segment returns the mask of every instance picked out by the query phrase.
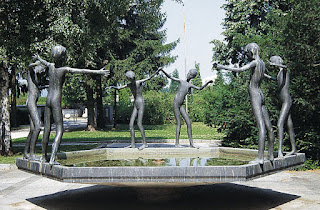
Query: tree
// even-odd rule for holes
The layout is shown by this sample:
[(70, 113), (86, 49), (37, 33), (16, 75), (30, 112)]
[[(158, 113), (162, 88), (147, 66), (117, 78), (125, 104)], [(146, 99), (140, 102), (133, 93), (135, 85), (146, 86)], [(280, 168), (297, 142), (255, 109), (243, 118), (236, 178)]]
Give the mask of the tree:
[[(261, 1), (259, 2), (250, 0), (240, 1), (229, 0), (223, 7), (226, 11), (226, 17), (223, 23), (225, 30), (223, 33), (226, 37), (224, 42), (213, 40), (213, 56), (212, 61), (222, 63), (226, 65), (231, 64), (242, 65), (247, 62), (243, 52), (246, 45), (251, 42), (256, 42), (260, 47), (260, 57), (264, 60), (268, 60), (271, 56), (279, 52), (276, 46), (274, 37), (270, 36), (270, 30), (272, 30), (272, 24), (268, 23), (270, 13), (275, 14), (277, 10), (279, 14), (288, 9), (286, 2), (278, 0), (274, 1)], [(250, 77), (250, 71), (237, 74), (228, 74), (223, 76), (229, 81), (214, 86), (213, 92), (211, 96), (214, 101), (211, 106), (206, 106), (212, 108), (206, 112), (211, 113), (217, 112), (215, 117), (214, 115), (215, 122), (206, 121), (210, 124), (216, 123), (223, 128), (227, 127), (227, 139), (230, 144), (237, 145), (241, 144), (250, 146), (255, 144), (256, 140), (256, 134), (257, 130), (252, 113), (251, 106), (248, 100), (247, 88)], [(279, 102), (276, 99), (276, 84), (266, 81), (261, 85), (266, 99), (266, 104), (273, 123), (275, 125), (278, 113), (277, 107)], [(220, 113), (224, 111), (228, 113)], [(224, 97), (219, 98), (220, 95)]]
[(290, 2), (290, 9), (285, 16), (277, 19), (276, 24), (276, 30), (281, 32), (282, 35), (279, 43), (285, 59), (291, 71), (291, 88), (293, 100), (292, 113), (298, 145), (302, 151), (306, 152), (307, 156), (315, 160), (319, 160), (320, 156), (319, 151), (320, 145), (318, 140), (320, 136), (320, 89), (319, 85), (320, 81), (319, 69), (320, 71), (320, 21), (317, 14), (320, 12), (320, 2), (315, 0), (308, 1), (304, 0), (298, 2), (294, 1)]
[(197, 85), (195, 86), (201, 87), (202, 85), (202, 81), (200, 71), (200, 64), (196, 62), (195, 63), (195, 68), (198, 72), (196, 76), (192, 81), (192, 84)]
[[(179, 86), (179, 82), (171, 80), (169, 87), (169, 93), (176, 93), (177, 91)], [(175, 69), (172, 73), (172, 77), (177, 78), (179, 78), (179, 73), (177, 69)]]
[(5, 55), (4, 51), (1, 47), (0, 50), (0, 102), (1, 107), (0, 112), (0, 155), (12, 155), (12, 144), (10, 130), (11, 132), (10, 121), (10, 115), (9, 108), (10, 110), (8, 93), (9, 91), (9, 74), (7, 70), (7, 63), (4, 53)]
[[(43, 2), (33, 1), (3, 0), (0, 4), (0, 21), (2, 26), (0, 30), (0, 45), (4, 48), (6, 55), (8, 59), (8, 67), (11, 71), (11, 87), (12, 91), (11, 104), (11, 110), (12, 126), (17, 126), (18, 124), (16, 121), (16, 82), (15, 77), (17, 73), (21, 72), (23, 67), (29, 60), (31, 56), (30, 48), (30, 44), (34, 41), (36, 36), (39, 37), (43, 36), (43, 32), (45, 27), (41, 24), (46, 18), (42, 12)], [(35, 24), (37, 21), (39, 24)]]
[[(224, 23), (225, 29), (224, 33), (226, 37), (225, 42), (213, 41), (214, 47), (213, 61), (226, 64), (237, 63), (241, 65), (246, 62), (242, 53), (243, 49), (242, 47), (251, 42), (256, 42), (260, 46), (261, 56), (266, 62), (273, 55), (280, 55), (291, 72), (291, 94), (293, 98), (292, 115), (294, 123), (298, 148), (307, 153), (307, 157), (314, 159), (319, 159), (319, 152), (320, 145), (316, 142), (320, 135), (319, 130), (319, 74), (319, 62), (320, 58), (319, 51), (319, 35), (320, 25), (317, 16), (319, 12), (319, 1), (314, 0), (310, 1), (305, 0), (301, 1), (282, 1), (278, 0), (274, 1), (237, 1), (229, 0), (223, 7), (226, 11), (226, 18)], [(223, 98), (224, 103), (234, 106), (232, 107), (227, 107), (228, 113), (238, 113), (230, 118), (234, 123), (229, 123), (226, 142), (230, 145), (244, 145), (253, 146), (250, 141), (254, 139), (256, 127), (250, 118), (244, 117), (252, 115), (250, 105), (241, 101), (241, 94), (246, 92), (244, 87), (248, 85), (246, 82), (250, 76), (248, 72), (229, 77), (230, 83), (218, 86), (228, 88), (232, 93), (227, 99)], [(274, 125), (278, 119), (279, 105), (277, 98), (276, 85), (269, 81), (263, 81), (262, 88), (265, 93), (266, 103)], [(278, 70), (268, 66), (269, 74), (275, 76)], [(207, 112), (211, 113), (223, 106), (208, 108)], [(230, 89), (233, 85), (238, 88), (232, 92)], [(228, 116), (221, 116), (223, 120), (228, 120)], [(240, 107), (241, 109), (235, 110)]]

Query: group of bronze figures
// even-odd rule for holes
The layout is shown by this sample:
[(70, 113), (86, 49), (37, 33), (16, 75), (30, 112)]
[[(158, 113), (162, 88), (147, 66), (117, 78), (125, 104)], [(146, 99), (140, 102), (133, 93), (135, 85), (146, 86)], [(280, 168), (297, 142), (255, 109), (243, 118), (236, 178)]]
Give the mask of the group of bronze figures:
[[(27, 105), (30, 115), (30, 132), (27, 138), (24, 153), (24, 158), (31, 160), (39, 160), (46, 163), (48, 160), (50, 165), (58, 164), (55, 159), (63, 134), (63, 119), (61, 103), (62, 89), (66, 72), (75, 73), (97, 74), (109, 76), (109, 70), (99, 69), (101, 70), (77, 69), (64, 66), (66, 54), (66, 49), (62, 46), (55, 46), (52, 50), (52, 56), (55, 63), (50, 63), (42, 59), (37, 54), (33, 58), (35, 62), (29, 65), (27, 77), (29, 94), (28, 95)], [(280, 93), (280, 99), (283, 104), (278, 122), (279, 136), (279, 146), (278, 157), (283, 157), (282, 146), (284, 135), (284, 124), (287, 123), (292, 149), (289, 155), (296, 154), (295, 140), (292, 121), (290, 114), (290, 109), (292, 102), (290, 97), (288, 88), (289, 82), (289, 73), (286, 68), (282, 63), (282, 59), (278, 56), (271, 57), (270, 64), (279, 67), (280, 69), (277, 79), (265, 74), (266, 68), (264, 63), (259, 57), (259, 47), (256, 43), (251, 43), (246, 46), (247, 57), (252, 61), (250, 63), (240, 68), (233, 68), (217, 64), (217, 69), (224, 69), (236, 72), (239, 72), (251, 69), (251, 78), (249, 87), (249, 91), (254, 114), (256, 119), (259, 130), (259, 145), (258, 158), (253, 161), (262, 164), (264, 160), (264, 147), (267, 132), (269, 139), (269, 147), (267, 159), (274, 160), (273, 150), (274, 140), (274, 134), (267, 110), (265, 106), (264, 97), (260, 87), (263, 78), (266, 77), (272, 79), (277, 80)], [(191, 79), (195, 78), (197, 74), (197, 70), (191, 69), (188, 73), (186, 80), (175, 78), (170, 75), (160, 68), (149, 77), (141, 80), (137, 80), (133, 71), (126, 72), (126, 76), (130, 83), (119, 87), (113, 86), (107, 87), (120, 90), (124, 88), (129, 87), (134, 98), (134, 108), (130, 120), (131, 148), (135, 148), (135, 139), (134, 122), (137, 116), (137, 122), (142, 138), (142, 146), (138, 148), (141, 149), (148, 147), (142, 122), (143, 115), (145, 106), (142, 91), (143, 84), (154, 77), (161, 71), (169, 78), (180, 83), (176, 95), (173, 101), (173, 110), (177, 122), (175, 147), (181, 147), (179, 140), (181, 125), (181, 114), (187, 125), (187, 129), (190, 146), (195, 148), (192, 138), (192, 131), (191, 122), (187, 113), (184, 107), (184, 101), (185, 97), (191, 88), (201, 90), (213, 81), (209, 81), (201, 87), (197, 87), (191, 83)], [(48, 88), (48, 92), (45, 109), (44, 124), (44, 132), (42, 142), (42, 157), (39, 159), (35, 156), (35, 147), (41, 128), (41, 121), (37, 112), (37, 103), (39, 91), (44, 88)], [(51, 130), (52, 117), (56, 127), (56, 134), (52, 146), (52, 151), (49, 160), (47, 154), (48, 143)], [(44, 74), (48, 79), (48, 85), (42, 80)]]
[(297, 151), (295, 141), (295, 136), (293, 128), (293, 125), (290, 113), (290, 109), (292, 104), (292, 100), (289, 93), (289, 73), (280, 56), (271, 56), (269, 64), (280, 68), (277, 78), (272, 77), (266, 74), (266, 67), (264, 62), (259, 58), (259, 46), (255, 43), (250, 43), (245, 47), (245, 51), (250, 63), (240, 68), (229, 67), (218, 64), (216, 69), (223, 69), (235, 72), (240, 72), (251, 69), (251, 77), (249, 85), (249, 93), (253, 111), (257, 124), (259, 132), (258, 137), (258, 157), (253, 162), (263, 164), (264, 160), (264, 152), (266, 133), (268, 137), (268, 149), (267, 160), (273, 160), (274, 158), (273, 150), (274, 144), (274, 139), (275, 139), (273, 130), (265, 104), (265, 99), (260, 87), (262, 81), (264, 77), (278, 81), (279, 97), (282, 105), (277, 125), (278, 127), (278, 136), (279, 144), (278, 157), (283, 157), (283, 148), (282, 150), (284, 135), (284, 125), (287, 124), (291, 145), (292, 151), (286, 155), (295, 155)]

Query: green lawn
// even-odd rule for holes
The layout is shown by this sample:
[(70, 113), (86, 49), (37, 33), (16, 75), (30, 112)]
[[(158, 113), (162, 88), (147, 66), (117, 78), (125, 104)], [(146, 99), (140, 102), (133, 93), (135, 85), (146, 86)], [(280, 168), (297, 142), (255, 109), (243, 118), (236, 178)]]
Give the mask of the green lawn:
[[(119, 140), (130, 140), (130, 134), (128, 125), (118, 125), (118, 128), (115, 130), (107, 129), (93, 132), (83, 131), (77, 131), (65, 132), (63, 136), (62, 142), (96, 141)], [(175, 133), (176, 125), (144, 125), (147, 140), (150, 139), (175, 139)], [(218, 133), (216, 128), (209, 127), (201, 123), (192, 123), (193, 135), (193, 139), (212, 140), (219, 140), (223, 138), (223, 133)], [(7, 163), (14, 164), (17, 157), (21, 157), (23, 153), (24, 147), (19, 147), (15, 146), (15, 143), (25, 143), (26, 138), (13, 139), (13, 150), (15, 155), (10, 157), (0, 157), (0, 163)], [(90, 149), (94, 148), (99, 144), (92, 144), (94, 145), (70, 146), (62, 146), (59, 148), (60, 152), (65, 152), (79, 150)], [(186, 125), (182, 125), (180, 139), (188, 139)], [(141, 134), (136, 126), (136, 139), (141, 139)], [(41, 149), (40, 147), (36, 147), (37, 155), (40, 155)], [(50, 141), (52, 141), (54, 137), (55, 133), (52, 133), (50, 137)], [(40, 144), (42, 136), (39, 136), (38, 141)], [(52, 151), (50, 146), (48, 151)]]
[[(93, 132), (83, 131), (79, 131), (65, 132), (63, 136), (63, 142), (88, 141), (95, 141), (118, 140), (130, 140), (130, 134), (128, 125), (118, 125), (118, 128), (115, 130), (107, 129)], [(144, 125), (147, 140), (148, 139), (175, 139), (175, 133), (176, 125)], [(223, 138), (223, 133), (218, 133), (216, 128), (209, 127), (201, 123), (196, 123), (198, 122), (192, 124), (193, 139), (198, 139), (217, 140)], [(188, 139), (186, 125), (182, 125), (180, 139)], [(26, 138), (21, 138), (17, 139), (13, 139), (13, 143), (20, 143), (25, 142)], [(137, 127), (136, 127), (135, 131), (136, 135), (136, 139), (141, 139), (141, 135)], [(53, 139), (55, 134), (53, 132), (50, 137), (51, 142)], [(42, 139), (40, 135), (39, 140)]]

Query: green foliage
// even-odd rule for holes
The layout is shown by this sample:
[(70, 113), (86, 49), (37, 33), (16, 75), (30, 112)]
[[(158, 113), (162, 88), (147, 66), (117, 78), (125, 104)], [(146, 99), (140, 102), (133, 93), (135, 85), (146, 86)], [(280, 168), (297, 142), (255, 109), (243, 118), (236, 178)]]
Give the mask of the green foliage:
[[(218, 71), (218, 76), (213, 86), (209, 87), (208, 90), (204, 92), (205, 110), (204, 109), (205, 117), (205, 123), (214, 126), (219, 126), (221, 131), (227, 128), (226, 132), (227, 138), (225, 141), (230, 143), (234, 146), (239, 146), (241, 141), (247, 145), (256, 143), (257, 139), (252, 138), (252, 133), (256, 131), (254, 124), (253, 118), (253, 114), (251, 112), (249, 97), (247, 93), (247, 82), (243, 83), (240, 77), (234, 78), (231, 83), (224, 82), (222, 73)], [(229, 72), (225, 77), (231, 76)], [(232, 138), (232, 142), (227, 141)], [(242, 76), (248, 76), (243, 74)]]
[[(145, 105), (145, 110), (143, 118), (143, 124), (151, 124), (153, 125), (158, 124), (164, 124), (172, 122), (174, 119), (172, 108), (172, 103), (174, 95), (172, 94), (155, 91), (147, 91), (144, 93)], [(119, 102), (117, 105), (118, 110), (117, 121), (119, 123), (123, 123), (127, 124), (129, 123), (133, 108), (133, 102), (131, 102), (130, 97), (132, 98), (131, 93), (129, 89), (124, 89), (119, 92)]]
[(190, 97), (189, 95), (188, 106), (188, 113), (190, 118), (192, 122), (204, 122), (205, 116), (204, 112), (205, 110), (205, 104), (206, 106), (205, 100), (203, 96), (203, 92), (206, 90), (202, 90), (200, 93), (200, 91), (196, 93), (195, 91)]
[(85, 89), (85, 84), (83, 80), (85, 78), (81, 75), (68, 75), (67, 73), (65, 80), (62, 97), (62, 103), (63, 103), (65, 107), (72, 108), (78, 108), (78, 105), (83, 104), (85, 104), (86, 100)]
[(117, 123), (124, 123), (129, 124), (130, 119), (133, 108), (133, 103), (130, 101), (133, 100), (133, 97), (129, 88), (125, 88), (120, 91), (116, 91), (119, 96), (119, 101), (117, 104), (117, 117), (116, 119)]
[[(320, 27), (318, 15), (320, 8), (320, 2), (316, 0), (288, 1), (238, 1), (228, 0), (224, 7), (226, 11), (225, 28), (224, 34), (226, 38), (225, 42), (213, 40), (213, 62), (228, 64), (238, 63), (240, 65), (244, 64), (246, 60), (243, 54), (243, 47), (250, 42), (256, 42), (260, 47), (260, 56), (265, 62), (273, 55), (280, 55), (290, 71), (291, 84), (291, 95), (293, 99), (292, 111), (291, 111), (295, 129), (297, 145), (301, 152), (305, 152), (309, 158), (316, 160), (320, 159), (319, 152), (320, 146), (317, 140), (320, 136), (319, 129), (320, 122), (319, 107), (320, 102), (319, 87), (320, 78), (319, 73), (320, 47)], [(252, 147), (256, 141), (256, 126), (254, 122), (246, 88), (249, 78), (249, 72), (241, 72), (235, 77), (230, 74), (224, 77), (228, 79), (227, 83), (220, 82), (215, 84), (211, 92), (206, 95), (208, 106), (205, 116), (207, 124), (221, 126), (223, 121), (227, 121), (227, 137), (224, 143), (230, 145)], [(266, 104), (273, 125), (276, 125), (281, 105), (277, 98), (276, 83), (269, 81), (264, 81), (262, 87), (266, 100)], [(270, 75), (275, 76), (279, 69), (267, 66)], [(287, 136), (285, 142), (285, 149), (291, 150)], [(209, 99), (216, 101), (208, 103)]]
[[(178, 89), (179, 85), (179, 82), (172, 80), (171, 81), (169, 87), (169, 93), (176, 93)], [(180, 79), (179, 78), (179, 73), (177, 69), (175, 69), (172, 73), (172, 77)]]
[(198, 72), (195, 78), (193, 79), (192, 80), (192, 84), (196, 86), (201, 87), (202, 85), (202, 81), (200, 71), (200, 64), (195, 62), (195, 68)]
[[(141, 0), (135, 1), (135, 5), (127, 10), (127, 12), (121, 16), (119, 23), (120, 26), (117, 30), (115, 35), (111, 37), (111, 42), (114, 43), (110, 49), (109, 58), (109, 67), (111, 70), (112, 79), (109, 84), (123, 83), (126, 82), (125, 72), (131, 70), (135, 72), (137, 79), (142, 79), (149, 75), (162, 66), (167, 65), (175, 60), (175, 57), (170, 57), (169, 52), (176, 46), (177, 42), (165, 44), (165, 31), (160, 31), (165, 21), (165, 14), (162, 14), (160, 9), (163, 2), (163, 0), (152, 0), (146, 1)], [(147, 82), (145, 89), (148, 90), (158, 90), (168, 83), (166, 77), (156, 77), (153, 82)]]
[[(3, 26), (0, 30), (0, 44), (10, 58), (10, 65), (20, 71), (29, 63), (33, 54), (38, 53), (46, 60), (51, 61), (51, 50), (54, 45), (59, 44), (64, 45), (67, 49), (67, 65), (80, 68), (100, 68), (106, 65), (111, 71), (111, 78), (109, 84), (121, 83), (125, 81), (124, 73), (129, 70), (134, 70), (139, 80), (149, 75), (159, 67), (173, 62), (175, 58), (169, 55), (170, 51), (175, 47), (177, 42), (165, 44), (166, 31), (160, 31), (165, 21), (165, 14), (161, 13), (161, 6), (164, 0), (138, 0), (133, 2), (129, 0), (84, 1), (76, 2), (71, 0), (31, 1), (15, 1), (2, 1), (0, 5), (0, 16)], [(63, 92), (65, 102), (69, 107), (84, 101), (85, 91), (81, 86), (89, 78), (78, 75), (72, 76), (68, 76)], [(156, 77), (154, 83), (146, 83), (146, 89), (158, 90), (167, 84), (167, 79), (163, 77)]]
[(154, 124), (152, 125), (161, 124), (166, 124), (172, 122), (174, 119), (173, 111), (172, 110), (172, 103), (174, 95), (172, 94), (165, 93), (154, 91), (148, 91), (145, 95), (145, 101), (146, 107), (143, 121), (147, 124)]
[(307, 159), (304, 164), (305, 165), (294, 170), (300, 171), (313, 170), (315, 170), (320, 169), (320, 161), (318, 160)]

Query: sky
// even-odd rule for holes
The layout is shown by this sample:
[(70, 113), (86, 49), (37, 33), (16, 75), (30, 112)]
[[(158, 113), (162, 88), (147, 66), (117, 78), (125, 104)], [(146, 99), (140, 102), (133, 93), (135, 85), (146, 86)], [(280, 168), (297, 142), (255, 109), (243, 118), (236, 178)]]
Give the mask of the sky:
[[(213, 45), (209, 43), (214, 39), (223, 40), (223, 34), (222, 36), (223, 27), (221, 24), (225, 16), (225, 12), (221, 7), (225, 2), (225, 0), (184, 0), (184, 6), (172, 0), (165, 0), (162, 8), (162, 12), (165, 12), (167, 16), (167, 20), (162, 30), (167, 30), (167, 39), (166, 44), (175, 41), (180, 38), (180, 41), (176, 47), (170, 54), (178, 57), (174, 63), (164, 69), (169, 73), (173, 73), (174, 69), (178, 69), (180, 78), (185, 78), (185, 56), (186, 58), (186, 69), (187, 71), (195, 67), (195, 62), (200, 63), (200, 72), (202, 79), (206, 77), (212, 76), (216, 73), (211, 70), (212, 65), (211, 61), (212, 57), (212, 49)], [(186, 25), (185, 40), (184, 37), (184, 16)]]

